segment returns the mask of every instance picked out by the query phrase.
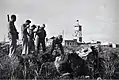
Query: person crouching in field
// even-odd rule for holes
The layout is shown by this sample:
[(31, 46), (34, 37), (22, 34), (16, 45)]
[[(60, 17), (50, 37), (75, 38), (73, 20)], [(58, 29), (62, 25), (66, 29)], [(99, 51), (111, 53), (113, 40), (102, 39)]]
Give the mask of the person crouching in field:
[(51, 54), (52, 54), (55, 48), (56, 44), (57, 44), (61, 51), (61, 54), (64, 54), (64, 50), (62, 45), (62, 41), (63, 41), (62, 35), (59, 35), (53, 39), (51, 50)]
[(31, 21), (30, 20), (26, 20), (26, 22), (21, 26), (22, 38), (23, 43), (22, 46), (23, 46), (22, 50), (22, 54), (28, 54), (29, 50), (28, 49), (28, 40), (29, 32), (28, 34), (27, 30), (30, 26)]
[(34, 51), (35, 51), (35, 46), (34, 42), (35, 38), (34, 37), (34, 32), (35, 34), (34, 30), (36, 27), (36, 25), (32, 25), (31, 28), (30, 30), (29, 28), (29, 40), (28, 38), (29, 46), (29, 52)]
[(16, 45), (18, 37), (18, 33), (16, 28), (14, 24), (14, 23), (16, 20), (16, 15), (11, 15), (11, 21), (9, 21), (8, 34), (8, 35), (10, 42), (10, 49), (9, 54), (10, 58), (14, 53), (15, 55), (16, 49), (16, 47), (17, 43)]
[(43, 26), (40, 27), (39, 25), (37, 32), (36, 30), (36, 49), (37, 53), (39, 53), (40, 45), (41, 44), (42, 44), (43, 52), (47, 51), (46, 50), (45, 41), (46, 34), (47, 36), (45, 29), (44, 31), (45, 25), (44, 23)]

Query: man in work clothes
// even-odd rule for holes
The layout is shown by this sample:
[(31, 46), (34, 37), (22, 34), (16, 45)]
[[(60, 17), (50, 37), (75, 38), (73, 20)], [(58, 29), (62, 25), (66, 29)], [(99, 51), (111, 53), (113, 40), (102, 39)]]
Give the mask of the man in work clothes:
[(64, 54), (64, 50), (62, 45), (62, 41), (63, 41), (62, 35), (59, 35), (53, 39), (51, 50), (51, 55), (54, 50), (56, 46), (56, 44), (57, 44), (61, 51), (61, 54)]
[(44, 29), (45, 28), (45, 24), (42, 25), (44, 26), (39, 27), (36, 33), (36, 48), (37, 54), (39, 52), (40, 44), (41, 43), (42, 44), (43, 52), (47, 51), (46, 50), (45, 42), (46, 32)]
[(36, 25), (32, 25), (30, 30), (29, 28), (29, 40), (28, 38), (29, 46), (29, 51), (35, 51), (35, 48), (34, 39), (35, 41), (34, 32), (35, 34), (34, 30), (36, 27)]
[(29, 32), (28, 34), (27, 30), (30, 26), (31, 21), (30, 20), (26, 20), (26, 22), (21, 26), (22, 38), (23, 43), (22, 46), (23, 46), (22, 50), (22, 54), (28, 54), (29, 52), (29, 51), (28, 48), (29, 50), (28, 46), (29, 48), (28, 44), (28, 40)]
[(18, 33), (16, 28), (14, 24), (14, 23), (16, 20), (16, 15), (11, 15), (11, 21), (9, 21), (8, 34), (8, 35), (10, 42), (10, 47), (9, 56), (11, 57), (16, 51), (16, 45), (18, 37)]

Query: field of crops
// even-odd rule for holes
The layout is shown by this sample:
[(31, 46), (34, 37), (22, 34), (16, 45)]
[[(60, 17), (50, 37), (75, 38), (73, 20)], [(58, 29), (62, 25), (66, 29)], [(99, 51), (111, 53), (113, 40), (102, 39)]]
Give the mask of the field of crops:
[[(100, 53), (99, 52), (99, 57), (103, 58), (104, 60), (104, 66), (105, 70), (104, 68), (103, 71), (102, 70), (104, 77), (105, 75), (105, 79), (118, 79), (119, 77), (119, 48), (116, 48), (114, 49), (110, 47), (105, 46), (101, 46), (101, 50), (102, 49)], [(17, 57), (13, 57), (12, 59), (7, 56), (8, 54), (9, 47), (8, 44), (0, 44), (0, 79), (9, 79), (11, 77), (13, 70), (19, 70), (16, 72), (19, 72), (20, 68), (19, 61)], [(46, 73), (45, 71), (41, 72), (47, 74), (47, 76), (45, 75), (39, 75), (45, 78), (52, 79), (58, 78), (58, 75), (56, 70), (54, 66), (52, 66), (52, 63), (48, 63), (44, 66), (47, 66), (48, 64), (47, 71), (48, 69), (50, 73)], [(68, 48), (66, 47), (64, 48), (66, 52), (76, 51), (74, 50), (77, 48)], [(22, 48), (20, 44), (17, 48), (17, 54), (20, 54), (22, 49), (20, 48)], [(51, 51), (50, 50), (49, 47), (47, 52)]]

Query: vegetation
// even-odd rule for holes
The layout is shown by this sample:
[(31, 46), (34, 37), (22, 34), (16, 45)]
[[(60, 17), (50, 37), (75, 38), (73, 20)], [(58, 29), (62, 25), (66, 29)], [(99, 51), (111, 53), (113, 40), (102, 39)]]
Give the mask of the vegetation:
[[(106, 46), (101, 46), (101, 50), (102, 49), (99, 53), (99, 57), (103, 59), (104, 60), (103, 63), (100, 62), (100, 64), (105, 64), (103, 66), (104, 69), (100, 70), (100, 73), (101, 71), (105, 79), (118, 79), (119, 77), (119, 48), (114, 48), (116, 49)], [(8, 57), (8, 55), (9, 45), (5, 43), (1, 43), (0, 46), (0, 79), (10, 79), (12, 75), (12, 79), (13, 77), (17, 77), (17, 78), (22, 76), (24, 75), (20, 75), (22, 72), (20, 74), (20, 72), (23, 68), (22, 69), (22, 65), (19, 64), (20, 62), (19, 58), (14, 56), (11, 58)], [(33, 74), (37, 74), (40, 75), (36, 77), (38, 77), (44, 79), (42, 78), (47, 79), (57, 79), (55, 78), (59, 79), (59, 75), (56, 70), (56, 68), (52, 65), (53, 63), (46, 62), (46, 64), (43, 64), (40, 68), (42, 67), (43, 69), (43, 71), (39, 71), (41, 70), (37, 67), (33, 67), (37, 65), (34, 64), (34, 66), (31, 62), (29, 70), (30, 76), (35, 75)], [(74, 52), (76, 50), (81, 48), (79, 46), (77, 49), (73, 47), (72, 48), (64, 47), (66, 53)], [(22, 54), (21, 53), (22, 48), (21, 45), (18, 45), (16, 54), (18, 55)], [(39, 73), (34, 73), (32, 69), (36, 69), (35, 70), (39, 69), (38, 72)], [(50, 51), (50, 46), (49, 48), (48, 46), (46, 54), (47, 53), (51, 52)], [(15, 70), (19, 75), (19, 76), (15, 75)], [(40, 60), (40, 56), (39, 58), (36, 59), (39, 60)]]

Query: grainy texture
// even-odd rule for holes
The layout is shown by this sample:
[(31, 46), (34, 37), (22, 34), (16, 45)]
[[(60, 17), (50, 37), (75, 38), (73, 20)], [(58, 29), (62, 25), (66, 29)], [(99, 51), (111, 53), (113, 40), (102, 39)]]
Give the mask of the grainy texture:
[[(103, 76), (103, 78), (108, 79), (118, 79), (119, 77), (119, 48), (114, 49), (110, 47), (102, 46), (102, 48), (101, 46), (102, 50), (99, 54), (99, 57), (103, 59), (103, 61), (100, 61), (100, 64), (102, 68), (101, 67), (99, 71)], [(17, 57), (13, 56), (14, 57), (10, 59), (7, 55), (8, 53), (7, 54), (8, 50), (8, 45), (4, 44), (1, 44), (0, 47), (1, 47), (0, 50), (0, 55), (1, 53), (0, 60), (0, 79), (10, 79), (12, 76), (12, 79), (14, 74), (14, 79), (18, 79), (16, 78), (20, 79), (22, 75), (23, 78), (23, 76), (21, 71), (22, 69), (22, 65), (19, 64), (19, 61)], [(60, 76), (55, 67), (53, 63), (54, 62), (49, 62), (45, 61), (47, 62), (43, 64), (42, 65), (38, 73), (38, 77), (36, 78), (43, 79), (59, 79)], [(73, 51), (71, 52), (75, 51), (76, 48), (68, 48), (64, 47), (65, 51), (67, 51), (67, 53), (71, 51)], [(17, 48), (17, 53), (18, 55), (21, 54), (21, 46), (20, 44)], [(33, 73), (32, 70), (33, 69), (35, 69), (31, 63), (32, 66), (30, 67), (33, 67), (28, 69), (31, 69), (29, 70), (31, 75), (34, 75), (34, 71)], [(48, 48), (46, 53), (50, 52), (50, 47)], [(17, 73), (18, 74), (13, 73), (15, 74), (12, 73), (13, 71)], [(75, 80), (77, 78), (76, 76)]]

